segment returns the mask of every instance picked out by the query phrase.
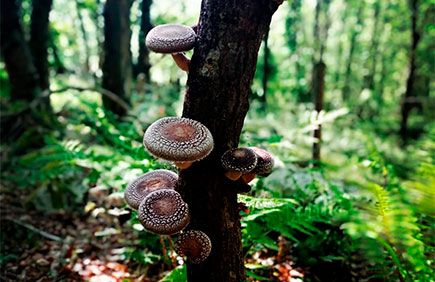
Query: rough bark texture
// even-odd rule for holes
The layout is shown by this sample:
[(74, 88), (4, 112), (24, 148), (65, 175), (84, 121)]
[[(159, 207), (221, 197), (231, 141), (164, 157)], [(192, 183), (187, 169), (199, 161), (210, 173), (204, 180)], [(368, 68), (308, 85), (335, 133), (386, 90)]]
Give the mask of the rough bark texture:
[(30, 101), (40, 92), (38, 74), (33, 62), (29, 48), (25, 40), (20, 21), (19, 14), (19, 9), (16, 1), (10, 0), (5, 1), (0, 1), (1, 5), (0, 14), (1, 12), (1, 34), (0, 38), (1, 42), (1, 50), (11, 85), (11, 99), (22, 99)]
[(409, 1), (411, 13), (411, 43), (409, 59), (409, 72), (406, 85), (406, 89), (402, 103), (401, 110), (401, 117), (402, 115), (400, 130), (400, 135), (403, 142), (406, 142), (408, 138), (408, 120), (410, 112), (416, 105), (411, 98), (415, 96), (414, 90), (416, 78), (416, 71), (417, 67), (416, 60), (416, 53), (418, 45), (420, 41), (421, 36), (419, 31), (417, 27), (418, 17), (418, 0), (413, 0)]
[(150, 70), (151, 66), (149, 60), (149, 51), (145, 44), (145, 39), (147, 34), (153, 27), (151, 23), (150, 11), (152, 0), (142, 0), (141, 9), (141, 15), (140, 30), (138, 38), (139, 50), (138, 60), (135, 69), (135, 76), (139, 75), (140, 73), (144, 74), (146, 82), (150, 82)]
[(195, 265), (188, 263), (188, 281), (226, 282), (245, 281), (239, 214), (237, 206), (237, 183), (226, 179), (220, 161), (221, 155), (228, 149), (237, 147), (244, 120), (249, 107), (248, 99), (252, 80), (254, 75), (258, 51), (263, 37), (268, 28), (273, 14), (283, 0), (239, 0), (233, 1), (203, 0), (198, 31), (199, 39), (193, 55), (187, 85), (187, 91), (184, 105), (183, 116), (200, 121), (209, 128), (214, 137), (215, 147), (211, 155), (180, 174), (180, 190), (189, 205), (192, 217), (189, 228), (203, 230), (210, 238), (213, 244), (211, 255), (204, 263)]
[(49, 74), (48, 61), (49, 29), (49, 15), (51, 8), (52, 4), (52, 0), (32, 0), (32, 8), (30, 32), (30, 39), (29, 44), (33, 58), (34, 63), (38, 73), (39, 79), (39, 85), (42, 90), (49, 89)]
[[(130, 14), (131, 0), (107, 0), (104, 9), (104, 20), (105, 24), (104, 33), (105, 38), (104, 43), (103, 81), (103, 88), (108, 90), (116, 94), (125, 101), (129, 101), (127, 98), (130, 92), (132, 70), (130, 46), (130, 41), (131, 35), (129, 14)], [(104, 96), (103, 100), (105, 108), (120, 116), (125, 115), (125, 109)]]

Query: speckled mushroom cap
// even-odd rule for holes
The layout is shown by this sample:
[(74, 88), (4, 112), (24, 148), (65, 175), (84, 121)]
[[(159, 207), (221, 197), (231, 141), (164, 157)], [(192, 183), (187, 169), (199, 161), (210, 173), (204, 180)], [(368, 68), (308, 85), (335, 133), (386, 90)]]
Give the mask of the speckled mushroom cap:
[(204, 232), (196, 230), (189, 230), (182, 233), (178, 238), (175, 244), (175, 251), (180, 255), (184, 255), (193, 263), (197, 264), (202, 262), (209, 256), (212, 247), (211, 242), (208, 236)]
[(148, 194), (156, 190), (161, 189), (175, 189), (178, 179), (178, 175), (171, 171), (163, 169), (153, 171), (149, 172), (142, 175), (130, 182), (126, 189), (124, 193), (124, 197), (128, 205), (134, 209), (138, 209), (141, 202)]
[(272, 171), (274, 164), (274, 159), (272, 155), (267, 151), (263, 149), (256, 147), (249, 147), (250, 149), (254, 151), (257, 156), (257, 164), (255, 168), (251, 171), (261, 176), (265, 176), (269, 175)]
[(243, 173), (247, 173), (253, 170), (257, 163), (257, 157), (253, 150), (246, 148), (234, 148), (236, 149), (231, 149), (227, 151), (223, 154), (221, 158), (222, 166), (228, 171), (234, 171)]
[(189, 223), (190, 219), (188, 205), (183, 200), (180, 194), (174, 190), (168, 189), (160, 189), (148, 194), (140, 204), (138, 212), (138, 219), (147, 230), (154, 233), (162, 235), (171, 235), (179, 232)]
[(196, 39), (196, 34), (192, 28), (188, 26), (177, 24), (164, 24), (155, 27), (149, 31), (146, 37), (146, 46), (151, 50), (158, 53), (175, 53), (187, 51), (193, 49)]
[(158, 120), (149, 126), (144, 135), (143, 143), (148, 151), (155, 156), (166, 160), (178, 162), (195, 161), (205, 158), (213, 149), (213, 138), (209, 130), (199, 122), (188, 118), (166, 117)]

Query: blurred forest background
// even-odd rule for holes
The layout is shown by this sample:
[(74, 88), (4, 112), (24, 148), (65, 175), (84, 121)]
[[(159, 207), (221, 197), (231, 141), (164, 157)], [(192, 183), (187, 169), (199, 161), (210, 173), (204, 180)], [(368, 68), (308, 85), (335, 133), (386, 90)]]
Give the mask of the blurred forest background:
[[(435, 7), (430, 0), (288, 0), (278, 9), (260, 49), (248, 116), (245, 121), (240, 145), (264, 147), (276, 156), (276, 168), (268, 178), (254, 180), (252, 192), (239, 198), (247, 207), (241, 212), (245, 264), (249, 281), (434, 281), (435, 165), (434, 27)], [(144, 37), (151, 27), (165, 23), (197, 24), (201, 1), (105, 0), (1, 0), (1, 7), (1, 220), (0, 277), (2, 281), (58, 281), (63, 279), (103, 281), (185, 281), (185, 268), (174, 252), (170, 240), (145, 232), (124, 202), (122, 193), (129, 181), (143, 173), (158, 168), (175, 169), (168, 164), (158, 162), (145, 151), (141, 143), (144, 130), (155, 120), (164, 116), (180, 116), (187, 75), (176, 67), (171, 57), (147, 52)]]

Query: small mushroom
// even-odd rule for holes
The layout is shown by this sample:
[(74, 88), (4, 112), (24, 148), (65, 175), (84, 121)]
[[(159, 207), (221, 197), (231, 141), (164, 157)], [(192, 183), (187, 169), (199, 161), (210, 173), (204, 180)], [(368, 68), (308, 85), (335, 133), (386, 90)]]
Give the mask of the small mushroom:
[(212, 136), (209, 130), (204, 125), (197, 121), (188, 118), (166, 117), (156, 121), (148, 127), (144, 135), (143, 144), (150, 153), (155, 156), (169, 161), (173, 161), (178, 168), (183, 169), (188, 168), (194, 162), (202, 159), (209, 155), (212, 150), (214, 145)]
[(147, 195), (141, 203), (138, 212), (138, 219), (148, 231), (161, 235), (171, 235), (179, 232), (186, 227), (186, 225), (190, 222), (190, 218), (188, 206), (183, 200), (180, 194), (174, 190), (170, 189), (159, 189)]
[(234, 181), (238, 179), (244, 174), (248, 173), (254, 169), (257, 163), (257, 157), (254, 151), (248, 148), (234, 148), (236, 149), (231, 149), (227, 151), (222, 155), (221, 159), (222, 165), (226, 171), (225, 176)]
[(124, 193), (126, 202), (130, 207), (137, 210), (141, 202), (148, 194), (156, 190), (161, 189), (175, 189), (178, 179), (178, 175), (171, 171), (163, 169), (153, 171), (149, 172), (142, 175), (130, 182)]
[(196, 230), (189, 230), (180, 234), (175, 244), (175, 250), (178, 254), (182, 256), (186, 256), (192, 263), (198, 264), (204, 261), (209, 256), (212, 247), (211, 242), (208, 236), (204, 232)]
[(256, 147), (249, 147), (250, 149), (254, 151), (257, 156), (257, 164), (255, 168), (250, 172), (242, 176), (243, 180), (247, 183), (248, 183), (258, 175), (261, 176), (265, 177), (269, 175), (272, 171), (274, 164), (274, 159), (272, 155), (267, 151), (263, 149)]
[(164, 24), (155, 27), (149, 31), (146, 37), (146, 46), (152, 51), (159, 53), (171, 53), (175, 62), (182, 70), (187, 71), (189, 70), (190, 61), (182, 52), (193, 49), (197, 37), (195, 31), (191, 27), (178, 24)]

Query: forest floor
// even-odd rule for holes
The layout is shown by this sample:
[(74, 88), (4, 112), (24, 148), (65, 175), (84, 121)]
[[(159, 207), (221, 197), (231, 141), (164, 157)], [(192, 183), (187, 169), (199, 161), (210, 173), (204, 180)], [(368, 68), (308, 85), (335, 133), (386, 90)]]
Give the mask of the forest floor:
[(129, 232), (123, 226), (122, 217), (112, 211), (112, 214), (107, 213), (105, 209), (96, 208), (87, 213), (69, 212), (44, 213), (36, 211), (30, 211), (21, 207), (20, 202), (25, 197), (2, 188), (0, 201), (1, 221), (2, 258), (1, 281), (138, 281), (157, 281), (163, 269), (148, 269), (147, 274), (155, 273), (156, 277), (150, 278), (140, 274), (142, 269), (137, 262), (126, 260), (124, 253), (125, 246), (136, 240), (134, 232)]
[[(170, 270), (176, 265), (173, 257), (174, 264), (170, 266), (161, 262), (156, 264), (141, 264), (125, 256), (126, 247), (138, 242), (137, 232), (132, 232), (132, 228), (126, 224), (130, 217), (130, 213), (125, 213), (125, 210), (114, 207), (120, 203), (115, 203), (109, 208), (97, 207), (94, 202), (89, 202), (82, 212), (54, 212), (48, 213), (26, 208), (21, 204), (28, 195), (17, 189), (12, 190), (0, 187), (0, 222), (1, 230), (0, 281), (87, 281), (94, 282), (141, 281), (145, 282), (158, 281)], [(264, 265), (262, 277), (270, 277), (270, 281), (300, 281), (304, 271), (293, 269), (291, 261), (286, 254), (276, 254), (260, 251), (246, 259), (249, 273), (249, 265)], [(259, 281), (251, 276), (250, 281)], [(141, 249), (138, 244), (134, 248)]]

